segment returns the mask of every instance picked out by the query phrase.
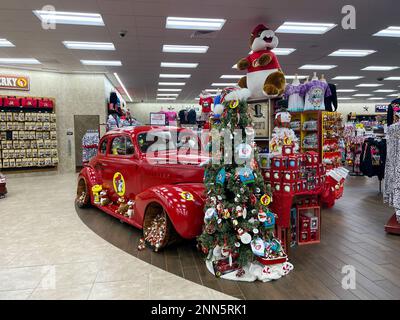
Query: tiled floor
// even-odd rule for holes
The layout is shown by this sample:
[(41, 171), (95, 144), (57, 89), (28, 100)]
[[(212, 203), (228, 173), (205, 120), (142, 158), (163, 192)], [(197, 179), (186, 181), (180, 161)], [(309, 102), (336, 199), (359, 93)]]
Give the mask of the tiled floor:
[(0, 200), (0, 299), (232, 299), (232, 297), (206, 287), (199, 285), (153, 266), (119, 249), (100, 237), (83, 223), (74, 209), (75, 183), (75, 175), (51, 175), (10, 176), (7, 184), (9, 191), (7, 198)]
[[(400, 236), (388, 235), (383, 231), (383, 225), (394, 211), (384, 205), (378, 191), (378, 182), (374, 179), (350, 177), (346, 185), (344, 197), (332, 209), (322, 210), (322, 244), (294, 248), (289, 256), (296, 269), (289, 275), (279, 281), (268, 283), (242, 283), (216, 279), (205, 268), (201, 257), (190, 242), (182, 243), (157, 254), (149, 250), (137, 251), (137, 241), (140, 235), (139, 231), (95, 209), (76, 210), (73, 204), (75, 189), (75, 175), (53, 175), (26, 177), (10, 175), (8, 185), (10, 193), (6, 199), (0, 200), (0, 299), (228, 299), (232, 298), (253, 299), (400, 299)], [(345, 264), (356, 267), (356, 290), (346, 290), (342, 288), (342, 268)]]

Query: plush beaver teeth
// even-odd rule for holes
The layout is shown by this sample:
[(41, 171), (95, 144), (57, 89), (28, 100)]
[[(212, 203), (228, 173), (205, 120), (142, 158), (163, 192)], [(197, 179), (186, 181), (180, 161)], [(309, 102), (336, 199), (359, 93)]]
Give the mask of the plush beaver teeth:
[(271, 43), (273, 39), (272, 37), (265, 37), (262, 39), (266, 42)]

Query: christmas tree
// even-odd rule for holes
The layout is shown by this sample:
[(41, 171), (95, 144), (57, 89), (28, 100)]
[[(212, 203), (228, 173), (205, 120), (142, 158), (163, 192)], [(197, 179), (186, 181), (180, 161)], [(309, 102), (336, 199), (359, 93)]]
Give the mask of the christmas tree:
[[(249, 272), (249, 267), (256, 261), (262, 259), (270, 261), (277, 259), (286, 261), (286, 256), (279, 241), (274, 237), (275, 223), (275, 216), (269, 209), (269, 205), (272, 199), (271, 191), (266, 189), (259, 166), (256, 160), (257, 155), (256, 146), (254, 142), (254, 133), (246, 99), (226, 101), (222, 102), (224, 107), (220, 123), (215, 126), (215, 130), (211, 136), (212, 143), (218, 146), (214, 147), (212, 160), (207, 165), (205, 169), (204, 181), (207, 192), (207, 197), (205, 205), (204, 227), (202, 233), (198, 238), (201, 249), (207, 256), (207, 262), (213, 262), (214, 272), (217, 276), (223, 274), (215, 268), (218, 263), (225, 263), (224, 271), (228, 270), (235, 273), (238, 278)], [(219, 139), (221, 143), (214, 143)], [(281, 278), (281, 274), (274, 277)], [(229, 93), (226, 97), (233, 96)]]

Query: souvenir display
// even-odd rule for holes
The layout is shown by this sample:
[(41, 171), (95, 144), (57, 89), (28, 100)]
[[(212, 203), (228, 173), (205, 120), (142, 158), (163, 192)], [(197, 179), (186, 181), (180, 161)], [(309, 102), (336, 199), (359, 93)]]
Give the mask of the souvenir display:
[(5, 197), (7, 193), (6, 181), (6, 177), (2, 174), (0, 172), (0, 199)]
[(29, 97), (21, 98), (16, 97), (10, 98), (0, 96), (0, 100), (8, 101), (0, 107), (0, 168), (13, 170), (20, 169), (43, 167), (53, 168), (57, 167), (59, 160), (58, 155), (57, 132), (55, 108), (55, 104), (52, 99), (44, 98), (33, 98)]

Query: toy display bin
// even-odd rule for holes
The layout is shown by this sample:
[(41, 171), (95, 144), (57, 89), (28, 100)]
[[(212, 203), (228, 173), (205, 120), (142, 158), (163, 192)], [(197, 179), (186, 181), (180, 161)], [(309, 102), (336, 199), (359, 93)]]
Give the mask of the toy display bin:
[(312, 203), (297, 206), (297, 224), (298, 236), (297, 240), (299, 245), (311, 244), (320, 242), (321, 216), (321, 207)]

